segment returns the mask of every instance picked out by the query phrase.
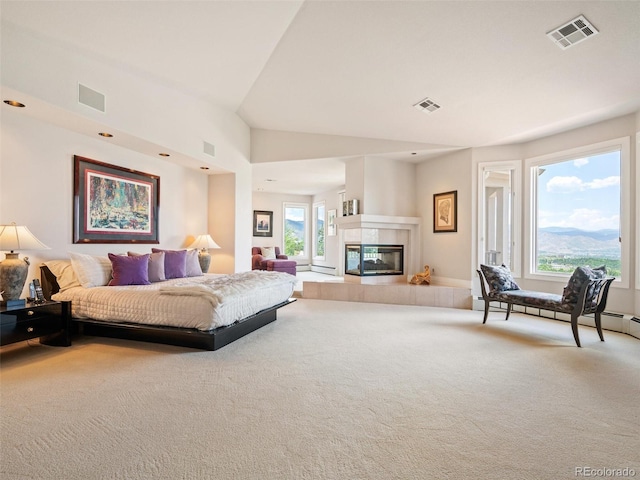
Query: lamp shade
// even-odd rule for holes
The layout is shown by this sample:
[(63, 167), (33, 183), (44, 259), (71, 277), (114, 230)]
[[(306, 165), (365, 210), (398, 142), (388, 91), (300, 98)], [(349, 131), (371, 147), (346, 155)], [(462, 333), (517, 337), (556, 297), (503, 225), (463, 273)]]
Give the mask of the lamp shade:
[(200, 249), (221, 248), (211, 237), (209, 234), (204, 234), (196, 237), (193, 243), (190, 244), (188, 248)]
[(19, 226), (14, 223), (7, 225), (0, 225), (0, 251), (29, 250), (37, 250), (50, 249), (46, 245), (39, 241), (30, 231), (26, 226)]

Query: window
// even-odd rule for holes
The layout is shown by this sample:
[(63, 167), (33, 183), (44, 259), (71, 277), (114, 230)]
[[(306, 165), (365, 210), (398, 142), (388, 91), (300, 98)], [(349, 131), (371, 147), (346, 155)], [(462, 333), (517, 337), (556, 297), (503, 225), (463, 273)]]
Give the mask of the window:
[(528, 160), (529, 190), (528, 197), (530, 201), (528, 228), (529, 258), (528, 271), (531, 275), (568, 276), (579, 265), (595, 266), (606, 265), (608, 273), (620, 279), (628, 278), (628, 246), (621, 240), (627, 237), (629, 223), (623, 212), (628, 211), (628, 182), (620, 182), (629, 166), (629, 139), (620, 139), (569, 151)]
[(315, 203), (313, 207), (313, 236), (314, 242), (313, 257), (315, 258), (324, 259), (325, 255), (325, 236), (326, 232), (325, 225), (325, 202)]
[(518, 188), (520, 184), (521, 175), (520, 160), (511, 162), (495, 162), (479, 164), (479, 175), (478, 202), (479, 206), (478, 262), (490, 265), (506, 265), (517, 277), (520, 273), (520, 250), (516, 247), (520, 245), (520, 225), (518, 212), (520, 212), (520, 195)]
[(285, 203), (284, 206), (284, 253), (290, 257), (307, 257), (307, 227), (308, 205), (302, 204)]

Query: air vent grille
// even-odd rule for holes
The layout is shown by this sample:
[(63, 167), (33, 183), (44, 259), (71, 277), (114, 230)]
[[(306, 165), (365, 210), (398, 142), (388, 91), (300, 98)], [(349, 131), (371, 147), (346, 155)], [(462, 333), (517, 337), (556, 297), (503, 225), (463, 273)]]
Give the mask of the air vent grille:
[(215, 146), (205, 141), (203, 143), (203, 149), (204, 153), (210, 156), (215, 157)]
[(432, 113), (436, 111), (442, 107), (433, 100), (428, 97), (414, 105), (414, 107), (426, 113)]
[(600, 32), (582, 15), (547, 33), (547, 36), (562, 49), (564, 50), (593, 36), (594, 36)]
[(105, 114), (105, 96), (101, 93), (94, 90), (81, 84), (78, 84), (78, 101), (82, 104), (99, 111)]

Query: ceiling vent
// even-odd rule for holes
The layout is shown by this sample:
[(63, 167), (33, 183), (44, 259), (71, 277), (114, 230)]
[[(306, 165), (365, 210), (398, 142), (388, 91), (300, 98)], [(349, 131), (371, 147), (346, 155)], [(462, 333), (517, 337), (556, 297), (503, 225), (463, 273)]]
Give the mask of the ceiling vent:
[(203, 143), (203, 149), (204, 153), (212, 157), (215, 157), (215, 146), (205, 141)]
[(432, 113), (436, 111), (441, 108), (440, 105), (428, 97), (414, 105), (414, 107), (426, 113)]
[(546, 34), (547, 36), (563, 50), (564, 50), (593, 36), (598, 34), (599, 32), (584, 16), (580, 15), (580, 16)]
[(105, 95), (81, 84), (78, 84), (78, 101), (82, 104), (99, 111), (105, 114)]

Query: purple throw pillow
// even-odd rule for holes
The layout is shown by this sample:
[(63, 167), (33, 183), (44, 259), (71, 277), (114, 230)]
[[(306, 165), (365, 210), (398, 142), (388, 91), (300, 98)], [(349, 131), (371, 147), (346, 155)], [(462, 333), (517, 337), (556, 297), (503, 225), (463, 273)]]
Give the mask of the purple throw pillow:
[(137, 256), (132, 256), (116, 255), (109, 253), (108, 255), (112, 265), (113, 276), (108, 285), (111, 286), (138, 285), (149, 285), (148, 272), (149, 254)]
[[(148, 272), (149, 282), (154, 283), (166, 280), (165, 273), (165, 252), (157, 252), (150, 254), (149, 259)], [(128, 252), (128, 256), (139, 256), (143, 254), (141, 254), (134, 252)]]
[(173, 250), (164, 250), (155, 248), (151, 248), (153, 253), (164, 252), (165, 256), (165, 279), (182, 278), (186, 277), (186, 266), (187, 250), (181, 250), (177, 251)]

